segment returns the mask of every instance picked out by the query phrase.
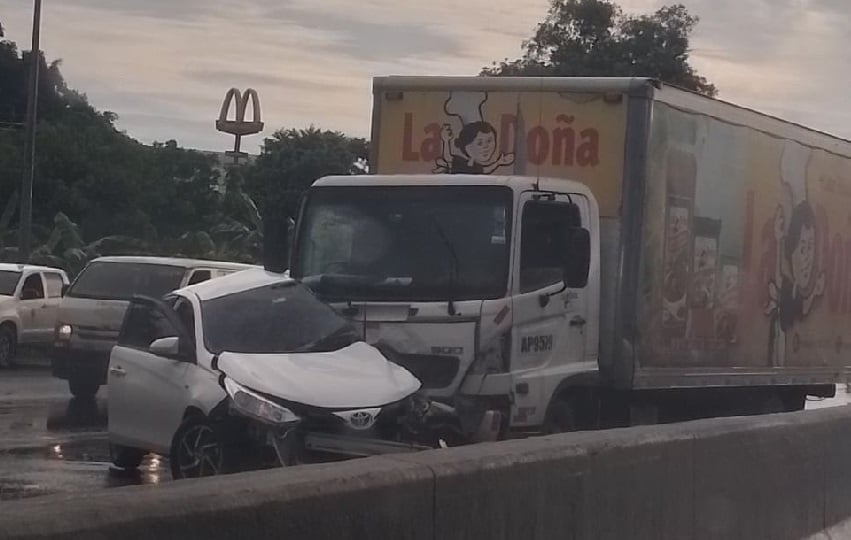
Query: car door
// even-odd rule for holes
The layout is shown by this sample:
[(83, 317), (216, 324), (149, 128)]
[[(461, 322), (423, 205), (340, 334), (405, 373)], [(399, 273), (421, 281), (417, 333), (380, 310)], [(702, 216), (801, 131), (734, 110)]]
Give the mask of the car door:
[(513, 289), (512, 371), (515, 375), (515, 383), (524, 383), (530, 390), (516, 396), (514, 423), (518, 425), (538, 425), (543, 419), (550, 396), (561, 379), (572, 370), (578, 371), (585, 360), (587, 305), (587, 292), (585, 288), (566, 288), (563, 279), (563, 260), (571, 254), (558, 253), (558, 246), (564, 244), (553, 236), (570, 227), (579, 227), (587, 223), (588, 209), (583, 197), (529, 192), (521, 197), (518, 215), (520, 230), (519, 256), (515, 257)]
[(46, 271), (42, 273), (45, 286), (46, 297), (44, 305), (37, 317), (39, 320), (39, 327), (45, 329), (46, 335), (44, 336), (47, 341), (51, 340), (55, 328), (58, 311), (62, 298), (62, 292), (63, 286), (67, 283), (67, 279), (62, 273), (56, 272)]
[[(136, 297), (131, 302), (124, 320), (118, 343), (112, 350), (108, 376), (109, 438), (116, 443), (167, 454), (174, 433), (180, 424), (190, 398), (188, 383), (193, 369), (197, 369), (194, 360), (194, 347), (188, 333), (170, 307), (157, 300)], [(150, 346), (156, 339), (176, 336), (180, 341), (181, 353), (172, 358), (150, 352)]]
[(21, 343), (31, 343), (51, 340), (53, 328), (48, 329), (44, 327), (46, 323), (43, 311), (46, 307), (45, 287), (41, 273), (36, 271), (24, 274), (17, 296), (17, 313), (21, 325), (19, 335)]

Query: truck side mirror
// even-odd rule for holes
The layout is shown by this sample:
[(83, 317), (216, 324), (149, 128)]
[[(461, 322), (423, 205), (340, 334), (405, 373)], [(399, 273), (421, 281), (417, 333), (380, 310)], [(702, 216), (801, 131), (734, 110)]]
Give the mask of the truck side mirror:
[(567, 229), (564, 250), (565, 256), (563, 272), (563, 277), (564, 283), (567, 288), (582, 288), (586, 286), (588, 282), (590, 268), (591, 246), (590, 232), (587, 229), (579, 227), (571, 227)]
[(287, 270), (289, 258), (289, 236), (290, 220), (281, 214), (277, 214), (273, 211), (269, 211), (263, 218), (263, 264), (265, 269), (270, 272), (277, 273), (282, 273)]

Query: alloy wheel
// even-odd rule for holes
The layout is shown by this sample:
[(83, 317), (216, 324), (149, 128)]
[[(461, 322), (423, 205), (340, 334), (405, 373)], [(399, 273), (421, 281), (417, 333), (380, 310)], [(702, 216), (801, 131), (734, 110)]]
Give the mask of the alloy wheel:
[(191, 478), (217, 475), (221, 473), (223, 466), (223, 451), (217, 435), (211, 426), (203, 424), (198, 424), (191, 427), (184, 432), (179, 442), (177, 450), (178, 468), (182, 477)]

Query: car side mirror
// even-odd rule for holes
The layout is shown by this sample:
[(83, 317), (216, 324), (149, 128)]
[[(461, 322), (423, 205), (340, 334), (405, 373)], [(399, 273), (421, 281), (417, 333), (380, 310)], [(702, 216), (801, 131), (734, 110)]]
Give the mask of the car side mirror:
[(158, 356), (173, 358), (180, 356), (180, 338), (173, 336), (155, 339), (149, 346), (149, 352)]
[(587, 229), (579, 227), (569, 227), (567, 231), (564, 250), (565, 256), (563, 271), (563, 277), (564, 283), (567, 288), (582, 288), (586, 286), (588, 282), (590, 268), (591, 248), (591, 243), (590, 234)]
[(287, 269), (289, 258), (289, 237), (290, 221), (272, 210), (268, 210), (263, 217), (263, 266), (267, 271), (275, 273), (282, 273)]

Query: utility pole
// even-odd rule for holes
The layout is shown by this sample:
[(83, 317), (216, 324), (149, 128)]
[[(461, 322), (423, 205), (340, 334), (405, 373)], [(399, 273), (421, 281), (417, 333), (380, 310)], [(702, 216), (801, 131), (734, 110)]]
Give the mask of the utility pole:
[(25, 134), (25, 166), (22, 181), (19, 232), (19, 262), (27, 262), (31, 253), (32, 203), (32, 197), (35, 161), (35, 144), (40, 62), (40, 25), (42, 0), (34, 0), (34, 8), (31, 51), (30, 56), (30, 73)]

